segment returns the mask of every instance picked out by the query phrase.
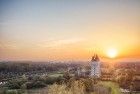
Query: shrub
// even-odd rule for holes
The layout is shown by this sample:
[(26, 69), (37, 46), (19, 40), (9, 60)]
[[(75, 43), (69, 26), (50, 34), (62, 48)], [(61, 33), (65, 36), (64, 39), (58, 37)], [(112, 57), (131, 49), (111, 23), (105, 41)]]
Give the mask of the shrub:
[(10, 81), (5, 85), (10, 89), (20, 89), (20, 85), (19, 81), (15, 80), (12, 80)]
[(71, 84), (73, 85), (69, 88), (67, 88), (66, 84), (58, 85), (59, 84), (54, 84), (48, 87), (48, 94), (85, 94), (85, 91), (83, 83), (82, 83), (78, 81), (75, 81)]
[(47, 85), (43, 82), (39, 81), (35, 82), (27, 82), (26, 85), (27, 90), (28, 89), (37, 88), (41, 88), (46, 86)]
[(8, 90), (7, 89), (6, 94), (18, 94), (18, 91), (16, 90)]
[(7, 87), (10, 89), (20, 89), (21, 86), (26, 82), (28, 82), (24, 79), (11, 79), (13, 80), (9, 80), (6, 84), (6, 88)]
[(23, 86), (22, 84), (20, 88), (24, 90), (25, 89), (27, 89), (27, 86), (24, 82)]
[(47, 77), (45, 81), (46, 84), (52, 84), (56, 82), (56, 78), (54, 77)]
[(61, 84), (64, 79), (62, 78), (64, 77), (59, 76), (61, 77), (47, 77), (45, 81), (46, 84), (50, 85), (56, 83)]
[(35, 88), (39, 88), (47, 86), (46, 85), (44, 82), (38, 81), (34, 83), (33, 86)]
[(93, 79), (89, 78), (88, 78), (83, 81), (85, 86), (85, 88), (87, 92), (93, 91), (94, 84), (92, 83), (94, 83)]
[(28, 89), (29, 89), (33, 88), (33, 83), (31, 82), (27, 82), (25, 83), (27, 88)]

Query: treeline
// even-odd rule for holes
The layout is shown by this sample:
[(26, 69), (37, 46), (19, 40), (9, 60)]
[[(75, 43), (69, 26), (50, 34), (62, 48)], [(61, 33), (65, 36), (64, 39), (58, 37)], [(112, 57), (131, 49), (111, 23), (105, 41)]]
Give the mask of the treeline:
[(19, 62), (21, 63), (17, 62), (0, 62), (0, 81), (6, 78), (9, 79), (7, 78), (16, 77), (23, 75), (23, 74), (28, 75), (40, 74), (45, 73), (53, 72), (58, 71), (56, 72), (67, 70), (69, 66), (70, 67), (74, 67), (78, 66), (78, 64), (74, 64), (62, 63), (53, 63), (47, 62), (44, 64), (40, 64), (40, 62), (36, 63), (24, 62), (26, 63), (21, 62), (23, 63)]

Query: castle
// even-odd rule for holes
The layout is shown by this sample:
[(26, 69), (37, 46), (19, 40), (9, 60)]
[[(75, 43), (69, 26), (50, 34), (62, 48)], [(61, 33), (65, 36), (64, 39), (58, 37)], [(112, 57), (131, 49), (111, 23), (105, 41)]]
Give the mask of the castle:
[(101, 64), (99, 58), (97, 54), (96, 54), (92, 57), (91, 64), (91, 72), (90, 76), (93, 77), (100, 78), (101, 74), (101, 66), (100, 68)]
[(99, 58), (97, 54), (94, 54), (94, 55), (91, 60), (89, 66), (90, 64), (89, 68), (90, 67), (89, 69), (85, 69), (85, 67), (78, 67), (77, 70), (77, 75), (80, 76), (86, 76), (94, 78), (100, 78), (101, 76), (101, 63)]

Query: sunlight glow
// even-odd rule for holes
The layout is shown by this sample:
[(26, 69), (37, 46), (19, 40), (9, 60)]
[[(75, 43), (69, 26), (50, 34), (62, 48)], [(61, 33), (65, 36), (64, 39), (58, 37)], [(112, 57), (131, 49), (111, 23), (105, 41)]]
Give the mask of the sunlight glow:
[(107, 50), (107, 54), (109, 58), (115, 58), (116, 57), (118, 53), (116, 49), (115, 48), (111, 48)]

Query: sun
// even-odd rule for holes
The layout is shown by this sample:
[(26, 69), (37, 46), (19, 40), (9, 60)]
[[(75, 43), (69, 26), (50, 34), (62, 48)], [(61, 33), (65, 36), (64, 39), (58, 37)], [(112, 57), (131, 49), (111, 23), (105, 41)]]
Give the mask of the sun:
[(115, 58), (116, 57), (118, 53), (117, 49), (113, 48), (111, 48), (107, 50), (107, 56), (110, 58)]

